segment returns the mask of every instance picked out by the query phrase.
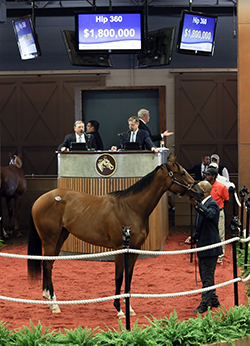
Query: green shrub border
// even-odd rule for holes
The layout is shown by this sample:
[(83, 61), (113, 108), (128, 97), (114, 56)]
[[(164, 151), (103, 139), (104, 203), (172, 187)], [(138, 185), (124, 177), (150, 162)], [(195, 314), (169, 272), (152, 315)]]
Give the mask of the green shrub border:
[(98, 327), (94, 329), (79, 327), (73, 330), (64, 329), (57, 332), (39, 324), (35, 327), (30, 320), (30, 327), (24, 326), (20, 328), (12, 330), (8, 330), (8, 323), (0, 321), (0, 346), (17, 346), (64, 345), (72, 346), (71, 345), (91, 346), (102, 345), (125, 346), (152, 346), (167, 345), (171, 346), (184, 345), (202, 345), (225, 341), (234, 345), (233, 340), (237, 339), (250, 338), (250, 311), (248, 306), (241, 305), (226, 310), (225, 307), (221, 307), (215, 312), (209, 310), (207, 314), (202, 317), (199, 313), (197, 318), (191, 318), (185, 321), (180, 321), (175, 310), (170, 316), (158, 320), (153, 317), (147, 318), (150, 324), (146, 325), (138, 326), (138, 320), (134, 325), (131, 331), (126, 330), (119, 320), (120, 331), (107, 327), (107, 331), (102, 330)]

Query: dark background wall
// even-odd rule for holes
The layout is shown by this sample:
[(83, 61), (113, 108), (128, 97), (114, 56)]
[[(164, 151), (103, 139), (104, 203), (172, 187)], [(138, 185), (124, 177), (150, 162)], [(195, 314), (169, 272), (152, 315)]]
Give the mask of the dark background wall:
[[(36, 59), (25, 61), (20, 60), (12, 26), (12, 19), (31, 13), (30, 9), (15, 10), (8, 11), (7, 22), (4, 24), (0, 24), (0, 71), (17, 71), (56, 70), (62, 70), (79, 69), (80, 66), (71, 66), (61, 34), (61, 30), (74, 30), (74, 9), (66, 9), (59, 11), (54, 11), (35, 9), (35, 16), (36, 30), (38, 35), (42, 53), (42, 56)], [(149, 8), (148, 23), (148, 30), (150, 31), (172, 26), (176, 26), (176, 31), (172, 59), (172, 63), (164, 68), (237, 68), (237, 34), (235, 25), (237, 19), (234, 15), (234, 7), (219, 8), (212, 7), (204, 8), (192, 8), (196, 11), (199, 10), (208, 13), (215, 13), (219, 16), (216, 37), (215, 53), (213, 57), (197, 57), (178, 54), (175, 49), (181, 11), (183, 8), (167, 8)], [(134, 55), (112, 55), (115, 69), (124, 69), (135, 68), (137, 63)], [(84, 69), (89, 67), (80, 67)]]
[[(114, 90), (92, 91), (83, 91), (84, 105), (83, 115), (85, 123), (93, 118), (99, 121), (101, 125), (100, 129), (100, 133), (103, 139), (104, 145), (104, 149), (110, 149), (112, 145), (118, 146), (121, 143), (117, 134), (128, 130), (128, 118), (133, 115), (137, 115), (138, 109), (143, 108), (150, 109), (151, 114), (159, 114), (159, 99), (158, 90)], [(152, 126), (150, 127), (152, 134), (159, 134), (159, 124), (156, 122), (152, 122)], [(105, 123), (101, 120), (108, 119)], [(157, 145), (160, 143), (154, 143)]]

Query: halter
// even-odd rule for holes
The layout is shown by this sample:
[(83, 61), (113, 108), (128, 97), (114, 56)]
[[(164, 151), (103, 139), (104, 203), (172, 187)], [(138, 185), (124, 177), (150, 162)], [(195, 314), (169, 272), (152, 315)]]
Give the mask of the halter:
[[(169, 191), (173, 184), (176, 184), (184, 188), (186, 190), (180, 194), (178, 194), (182, 197), (185, 193), (187, 191), (191, 191), (195, 193), (198, 193), (192, 188), (200, 181), (195, 181), (191, 184), (189, 184), (183, 183), (179, 181), (174, 177), (174, 173), (173, 172), (170, 168), (169, 164), (166, 162), (165, 164), (167, 168), (169, 173), (169, 177), (172, 179), (171, 183), (169, 187)], [(170, 191), (174, 193), (176, 192)]]
[(14, 166), (16, 164), (16, 160), (17, 156), (15, 155), (10, 159), (9, 164), (9, 165), (13, 164)]

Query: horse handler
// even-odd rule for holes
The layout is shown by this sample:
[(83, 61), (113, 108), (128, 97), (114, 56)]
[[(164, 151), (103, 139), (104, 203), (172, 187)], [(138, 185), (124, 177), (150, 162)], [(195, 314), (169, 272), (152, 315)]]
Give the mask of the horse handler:
[[(198, 184), (203, 188), (205, 194), (200, 203), (193, 198), (189, 198), (188, 201), (193, 206), (197, 213), (195, 224), (196, 232), (192, 236), (192, 240), (196, 242), (197, 240), (197, 248), (210, 245), (221, 242), (219, 235), (218, 224), (220, 209), (217, 203), (210, 195), (212, 187), (208, 181), (202, 181)], [(199, 271), (202, 283), (202, 288), (209, 287), (214, 285), (214, 275), (217, 262), (218, 256), (222, 254), (222, 247), (220, 246), (215, 248), (203, 251), (199, 251), (197, 254), (199, 262)], [(209, 306), (211, 308), (220, 306), (216, 290), (212, 290), (203, 292), (201, 301), (198, 307), (191, 312), (196, 313), (203, 313), (207, 311)]]

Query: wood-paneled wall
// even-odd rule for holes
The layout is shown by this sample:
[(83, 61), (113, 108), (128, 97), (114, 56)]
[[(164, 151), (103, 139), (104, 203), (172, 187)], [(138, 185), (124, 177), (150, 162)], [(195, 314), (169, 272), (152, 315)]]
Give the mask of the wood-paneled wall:
[(40, 75), (8, 77), (0, 77), (0, 130), (1, 139), (0, 143), (1, 155), (1, 166), (8, 166), (9, 152), (17, 154), (22, 152), (23, 166), (26, 175), (57, 175), (57, 161), (55, 153), (59, 144), (63, 142), (65, 135), (73, 131), (73, 126), (75, 119), (75, 91), (76, 87), (99, 87), (105, 85), (105, 76), (92, 74), (94, 75), (69, 76), (65, 75), (57, 76)]

